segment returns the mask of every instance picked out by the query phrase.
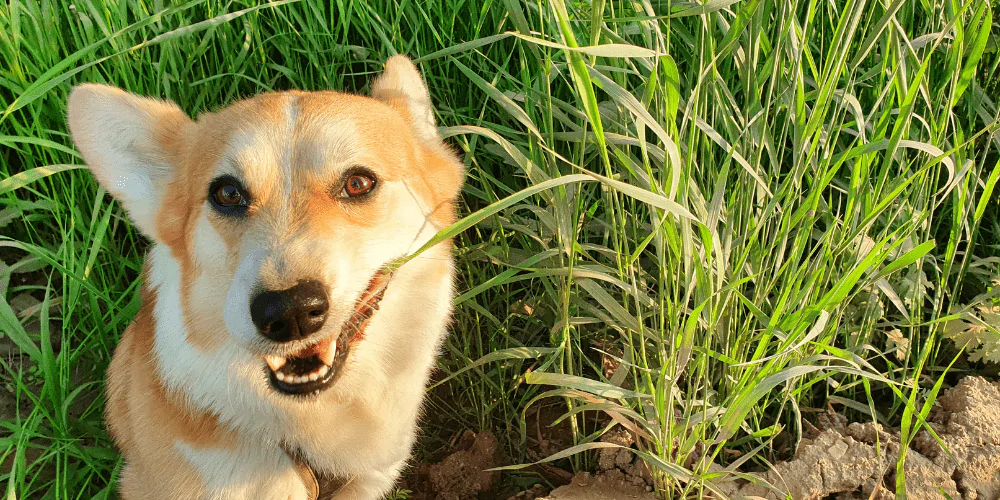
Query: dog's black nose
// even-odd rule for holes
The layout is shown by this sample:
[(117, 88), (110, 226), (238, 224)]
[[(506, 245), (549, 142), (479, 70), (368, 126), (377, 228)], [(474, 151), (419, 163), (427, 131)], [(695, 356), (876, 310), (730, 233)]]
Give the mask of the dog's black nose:
[(319, 330), (325, 322), (329, 306), (325, 289), (318, 281), (304, 281), (288, 289), (280, 291), (266, 291), (259, 294), (252, 300), (250, 311), (252, 320), (262, 335), (277, 342), (286, 342), (305, 338)]

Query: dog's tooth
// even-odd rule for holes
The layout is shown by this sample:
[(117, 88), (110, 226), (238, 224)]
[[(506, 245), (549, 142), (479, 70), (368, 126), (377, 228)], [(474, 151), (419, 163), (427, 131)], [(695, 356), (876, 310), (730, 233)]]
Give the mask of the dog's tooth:
[(332, 341), (329, 348), (324, 352), (320, 352), (320, 360), (327, 366), (332, 366), (336, 353), (337, 349), (337, 345), (335, 341)]
[(314, 381), (318, 380), (319, 376), (319, 374), (315, 372), (313, 372), (308, 377), (310, 381)]
[(306, 376), (299, 376), (297, 379), (297, 383), (300, 384), (302, 384), (308, 381), (308, 377)]
[(329, 371), (329, 367), (327, 365), (323, 365), (318, 371), (319, 377), (325, 377)]
[(274, 373), (276, 374), (275, 375), (278, 380), (284, 382), (285, 380), (285, 376), (283, 372), (278, 371)]
[(283, 357), (275, 355), (266, 355), (265, 358), (266, 361), (271, 370), (276, 372), (283, 366), (284, 366), (287, 360)]

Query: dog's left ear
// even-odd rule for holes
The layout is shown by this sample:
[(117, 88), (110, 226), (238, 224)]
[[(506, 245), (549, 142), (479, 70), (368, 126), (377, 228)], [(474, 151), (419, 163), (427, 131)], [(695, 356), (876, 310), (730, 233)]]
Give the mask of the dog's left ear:
[(428, 90), (416, 67), (406, 56), (396, 55), (386, 61), (384, 72), (373, 84), (371, 93), (372, 97), (386, 103), (407, 115), (412, 126), (420, 139), (425, 142), (436, 140), (440, 140), (436, 128), (433, 110)]
[(406, 56), (396, 55), (387, 60), (383, 74), (372, 84), (371, 97), (388, 104), (402, 113), (407, 118), (415, 133), (429, 155), (430, 167), (435, 174), (428, 180), (434, 187), (437, 195), (445, 201), (451, 201), (458, 197), (464, 178), (464, 173), (462, 165), (453, 152), (444, 144), (437, 131), (429, 93), (423, 79), (415, 66)]

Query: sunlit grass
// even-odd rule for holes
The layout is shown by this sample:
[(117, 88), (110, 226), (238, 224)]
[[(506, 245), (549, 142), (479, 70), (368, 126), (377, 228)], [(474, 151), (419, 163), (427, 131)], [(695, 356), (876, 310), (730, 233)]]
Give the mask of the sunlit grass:
[[(111, 4), (11, 2), (0, 7), (0, 236), (0, 328), (7, 353), (2, 362), (4, 389), (19, 406), (2, 420), (0, 479), (16, 497), (86, 498), (109, 496), (119, 459), (102, 427), (102, 378), (116, 340), (137, 309), (136, 282), (145, 243), (83, 170), (41, 171), (35, 168), (80, 164), (65, 130), (65, 98), (72, 83), (109, 82), (137, 93), (171, 98), (193, 115), (262, 91), (294, 88), (363, 91), (389, 54), (406, 53), (417, 60), (435, 99), (443, 132), (464, 154), (469, 174), (464, 196), (468, 227), (456, 237), (461, 277), (455, 324), (440, 365), (446, 379), (434, 391), (423, 449), (442, 447), (458, 425), (498, 432), (515, 462), (530, 461), (521, 442), (526, 412), (543, 403), (559, 402), (575, 434), (575, 450), (589, 450), (611, 420), (632, 429), (665, 497), (698, 493), (713, 479), (709, 464), (757, 469), (784, 458), (803, 430), (804, 410), (830, 404), (854, 418), (900, 426), (904, 443), (918, 431), (950, 363), (961, 353), (943, 335), (947, 320), (990, 289), (1000, 255), (1000, 225), (997, 221), (999, 32), (988, 2), (817, 1), (594, 2), (341, 2), (332, 7), (318, 1), (263, 4), (201, 0), (185, 3), (128, 1)], [(978, 367), (961, 359), (947, 373), (966, 373)], [(589, 466), (586, 452), (568, 460), (576, 469)]]

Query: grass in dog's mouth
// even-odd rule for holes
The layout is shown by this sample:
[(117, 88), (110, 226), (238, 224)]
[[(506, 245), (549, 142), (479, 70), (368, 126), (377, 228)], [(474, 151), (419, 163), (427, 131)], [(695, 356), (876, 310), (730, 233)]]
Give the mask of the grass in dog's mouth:
[(276, 391), (287, 394), (300, 395), (317, 393), (331, 387), (343, 370), (350, 348), (364, 336), (364, 332), (370, 320), (378, 310), (392, 273), (381, 269), (371, 279), (368, 286), (356, 302), (353, 314), (342, 328), (338, 337), (330, 336), (323, 340), (288, 356), (268, 355), (264, 357), (268, 370), (269, 383)]

